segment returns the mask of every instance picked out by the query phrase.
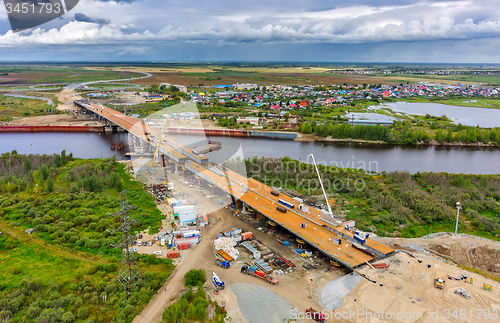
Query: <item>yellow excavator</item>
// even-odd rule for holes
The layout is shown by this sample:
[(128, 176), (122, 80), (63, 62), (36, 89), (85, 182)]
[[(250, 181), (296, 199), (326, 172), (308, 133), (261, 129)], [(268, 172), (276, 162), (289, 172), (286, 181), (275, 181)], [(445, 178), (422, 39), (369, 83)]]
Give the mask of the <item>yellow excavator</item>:
[(444, 288), (444, 280), (440, 278), (436, 278), (434, 284), (435, 288), (442, 289)]

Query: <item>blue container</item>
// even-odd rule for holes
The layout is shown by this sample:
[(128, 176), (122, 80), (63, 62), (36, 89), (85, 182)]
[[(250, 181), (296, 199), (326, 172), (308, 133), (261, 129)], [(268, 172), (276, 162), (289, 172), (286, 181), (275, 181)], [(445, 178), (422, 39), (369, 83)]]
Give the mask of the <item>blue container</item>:
[(289, 246), (291, 244), (287, 241), (283, 241), (283, 243), (285, 246)]
[(217, 236), (217, 238), (221, 238), (222, 236), (222, 234), (220, 232)]
[(297, 247), (296, 252), (300, 254), (303, 253), (303, 250), (299, 248), (298, 249)]

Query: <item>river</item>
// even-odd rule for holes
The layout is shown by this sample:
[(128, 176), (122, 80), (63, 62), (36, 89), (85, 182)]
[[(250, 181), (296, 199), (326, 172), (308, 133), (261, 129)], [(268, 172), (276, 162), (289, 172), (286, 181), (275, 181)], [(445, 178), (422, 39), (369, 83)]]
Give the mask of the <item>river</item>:
[[(222, 162), (234, 154), (239, 148), (241, 143), (243, 157), (247, 158), (255, 156), (262, 157), (282, 157), (287, 156), (294, 159), (310, 162), (308, 155), (313, 153), (317, 163), (353, 168), (360, 168), (376, 172), (400, 170), (407, 170), (412, 173), (428, 171), (438, 172), (484, 174), (500, 174), (500, 148), (486, 147), (412, 146), (367, 144), (335, 142), (302, 142), (257, 138), (208, 137), (209, 140), (222, 142), (222, 149), (217, 152), (207, 154), (211, 161)], [(15, 149), (20, 153), (35, 153), (44, 154), (58, 153), (64, 149), (68, 152), (72, 152), (75, 157), (90, 158), (108, 157), (115, 153), (118, 159), (126, 159), (124, 152), (129, 150), (127, 142), (128, 137), (127, 133), (109, 133), (103, 134), (91, 133), (0, 133), (0, 152), (11, 151)], [(175, 135), (181, 142), (191, 143), (198, 142), (203, 138), (189, 135)], [(116, 144), (123, 141), (125, 145), (123, 152), (117, 152), (109, 149), (112, 142)]]

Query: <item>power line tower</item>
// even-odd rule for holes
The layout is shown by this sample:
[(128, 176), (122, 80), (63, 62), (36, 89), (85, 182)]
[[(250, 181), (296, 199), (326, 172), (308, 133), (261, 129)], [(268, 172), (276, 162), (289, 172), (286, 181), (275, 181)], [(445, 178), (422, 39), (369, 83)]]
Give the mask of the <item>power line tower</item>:
[(128, 299), (134, 286), (138, 285), (141, 279), (137, 264), (137, 260), (134, 252), (130, 252), (131, 242), (136, 239), (131, 234), (131, 227), (140, 221), (135, 220), (130, 217), (130, 211), (131, 207), (128, 203), (125, 190), (120, 193), (122, 194), (121, 209), (113, 215), (116, 216), (120, 216), (121, 226), (113, 232), (121, 232), (121, 243), (113, 247), (122, 249), (122, 257), (119, 272), (118, 281), (127, 293), (127, 297)]

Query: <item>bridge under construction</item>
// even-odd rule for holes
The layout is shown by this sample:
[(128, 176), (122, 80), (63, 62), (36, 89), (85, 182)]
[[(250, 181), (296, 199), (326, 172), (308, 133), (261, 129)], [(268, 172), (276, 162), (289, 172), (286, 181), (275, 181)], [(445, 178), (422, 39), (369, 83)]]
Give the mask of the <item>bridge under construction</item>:
[(198, 186), (205, 184), (209, 186), (213, 195), (216, 190), (222, 193), (229, 194), (233, 201), (237, 201), (261, 214), (318, 250), (331, 259), (352, 269), (371, 261), (384, 257), (394, 252), (394, 249), (372, 239), (366, 234), (352, 231), (349, 224), (343, 223), (323, 211), (302, 204), (293, 198), (273, 190), (268, 186), (255, 180), (241, 175), (220, 165), (209, 163), (209, 159), (203, 155), (182, 144), (170, 135), (162, 135), (161, 131), (142, 122), (100, 104), (86, 100), (80, 100), (73, 102), (80, 108), (86, 109), (104, 119), (111, 124), (122, 128), (140, 141), (148, 143), (155, 148), (160, 141), (158, 152), (162, 156), (163, 166), (168, 167), (187, 178), (194, 175), (198, 182)]

